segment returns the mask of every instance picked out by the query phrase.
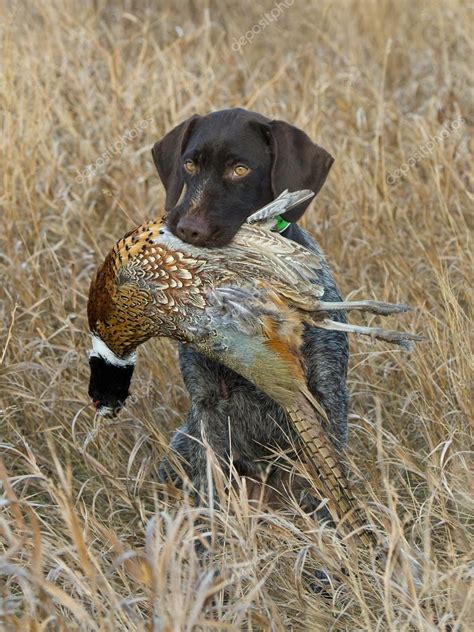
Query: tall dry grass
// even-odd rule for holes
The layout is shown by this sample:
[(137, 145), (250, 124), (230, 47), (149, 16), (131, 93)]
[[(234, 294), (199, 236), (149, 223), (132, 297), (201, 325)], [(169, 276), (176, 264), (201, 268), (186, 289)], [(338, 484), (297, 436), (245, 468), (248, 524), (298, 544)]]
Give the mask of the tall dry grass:
[[(471, 552), (470, 405), (469, 224), (473, 217), (469, 175), (473, 146), (467, 132), (472, 121), (472, 15), (468, 2), (352, 1), (295, 1), (238, 52), (234, 43), (274, 6), (271, 2), (185, 1), (174, 3), (37, 0), (2, 2), (1, 33), (2, 167), (0, 257), (0, 429), (3, 497), (0, 518), (0, 626), (5, 630), (471, 630), (469, 567)], [(428, 336), (410, 356), (379, 343), (352, 341), (350, 454), (366, 480), (360, 492), (381, 518), (391, 552), (406, 551), (397, 574), (391, 557), (385, 566), (363, 555), (357, 560), (332, 533), (290, 505), (279, 511), (249, 506), (244, 488), (237, 486), (222, 507), (202, 516), (214, 537), (215, 549), (198, 565), (193, 542), (199, 510), (169, 493), (165, 498), (156, 479), (156, 467), (173, 429), (185, 415), (187, 401), (176, 364), (175, 345), (161, 340), (141, 349), (132, 402), (118, 419), (98, 429), (88, 399), (86, 297), (92, 272), (117, 237), (136, 224), (160, 213), (165, 195), (151, 161), (150, 147), (166, 130), (189, 115), (237, 105), (294, 122), (338, 158), (325, 187), (303, 222), (324, 246), (343, 292), (411, 303), (418, 310), (398, 323)], [(327, 598), (311, 590), (314, 568), (327, 567), (334, 582)], [(105, 150), (128, 134), (121, 150), (96, 164)], [(450, 133), (429, 150), (427, 143), (446, 128)], [(395, 171), (410, 160), (418, 163), (400, 176)], [(407, 560), (411, 557), (419, 563), (418, 580)], [(99, 168), (89, 177), (79, 177), (90, 164)]]

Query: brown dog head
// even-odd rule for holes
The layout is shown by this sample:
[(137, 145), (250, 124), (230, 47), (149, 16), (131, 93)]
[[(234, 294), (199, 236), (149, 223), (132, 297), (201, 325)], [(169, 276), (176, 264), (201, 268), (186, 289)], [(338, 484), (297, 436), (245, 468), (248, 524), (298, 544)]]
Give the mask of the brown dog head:
[[(333, 162), (332, 155), (316, 144), (301, 130), (283, 121), (269, 119), (257, 113), (237, 108), (215, 112), (204, 116), (193, 116), (173, 129), (153, 147), (152, 153), (155, 164), (166, 190), (167, 221), (171, 230), (184, 241), (202, 246), (221, 246), (229, 243), (240, 227), (251, 213), (269, 202), (284, 190), (311, 189), (316, 195), (324, 183)], [(303, 214), (310, 202), (305, 202), (290, 211), (284, 216), (287, 221), (296, 222)]]

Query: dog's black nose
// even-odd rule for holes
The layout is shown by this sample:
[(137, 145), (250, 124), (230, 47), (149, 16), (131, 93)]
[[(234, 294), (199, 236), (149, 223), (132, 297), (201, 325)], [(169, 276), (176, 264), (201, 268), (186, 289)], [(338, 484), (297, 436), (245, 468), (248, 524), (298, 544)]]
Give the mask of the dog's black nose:
[(177, 236), (184, 241), (196, 245), (204, 245), (209, 237), (209, 227), (204, 219), (198, 216), (193, 217), (189, 216), (184, 216), (179, 221), (176, 227)]

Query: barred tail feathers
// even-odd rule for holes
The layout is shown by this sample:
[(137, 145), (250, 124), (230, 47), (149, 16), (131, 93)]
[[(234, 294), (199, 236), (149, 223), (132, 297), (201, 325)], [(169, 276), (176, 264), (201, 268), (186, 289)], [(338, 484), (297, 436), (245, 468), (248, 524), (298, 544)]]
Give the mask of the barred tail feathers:
[(321, 485), (321, 491), (328, 496), (330, 510), (336, 520), (342, 517), (346, 519), (347, 526), (353, 530), (357, 530), (360, 538), (368, 547), (373, 547), (376, 543), (375, 536), (367, 530), (360, 511), (360, 506), (340, 463), (341, 457), (327, 435), (319, 420), (314, 420), (315, 414), (319, 415), (320, 406), (308, 392), (303, 398), (287, 409), (288, 414), (303, 441), (309, 467)]

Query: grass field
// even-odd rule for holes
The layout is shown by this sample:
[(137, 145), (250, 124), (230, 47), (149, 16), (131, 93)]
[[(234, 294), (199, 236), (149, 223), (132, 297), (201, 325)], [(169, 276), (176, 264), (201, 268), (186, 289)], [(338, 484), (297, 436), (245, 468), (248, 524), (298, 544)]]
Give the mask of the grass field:
[[(470, 475), (470, 296), (469, 224), (472, 220), (472, 89), (472, 10), (467, 2), (362, 1), (340, 0), (234, 3), (224, 0), (144, 2), (3, 1), (0, 20), (2, 128), (0, 271), (0, 485), (0, 630), (179, 630), (471, 630), (472, 479)], [(188, 405), (178, 369), (175, 344), (155, 340), (141, 350), (130, 403), (116, 420), (98, 426), (88, 399), (86, 295), (93, 271), (116, 239), (139, 222), (162, 213), (164, 192), (151, 160), (150, 145), (188, 115), (238, 105), (295, 123), (337, 158), (324, 189), (302, 222), (323, 245), (344, 295), (408, 302), (416, 311), (388, 324), (423, 333), (427, 338), (410, 355), (381, 343), (351, 340), (350, 454), (365, 482), (358, 486), (379, 531), (385, 533), (390, 554), (386, 565), (362, 551), (358, 556), (292, 505), (278, 511), (249, 505), (243, 488), (236, 487), (223, 507), (203, 516), (213, 532), (215, 547), (199, 565), (193, 543), (199, 510), (170, 492), (164, 497), (156, 478), (157, 464)], [(312, 592), (311, 575), (320, 566), (328, 569), (335, 582), (328, 598)]]

